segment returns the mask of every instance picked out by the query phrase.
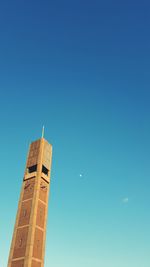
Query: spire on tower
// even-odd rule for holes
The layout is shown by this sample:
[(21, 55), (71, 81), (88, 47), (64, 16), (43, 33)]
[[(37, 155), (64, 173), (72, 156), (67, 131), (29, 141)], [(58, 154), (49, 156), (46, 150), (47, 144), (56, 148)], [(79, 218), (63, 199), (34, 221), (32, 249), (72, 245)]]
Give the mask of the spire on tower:
[(42, 138), (44, 138), (44, 126), (43, 124), (42, 133)]

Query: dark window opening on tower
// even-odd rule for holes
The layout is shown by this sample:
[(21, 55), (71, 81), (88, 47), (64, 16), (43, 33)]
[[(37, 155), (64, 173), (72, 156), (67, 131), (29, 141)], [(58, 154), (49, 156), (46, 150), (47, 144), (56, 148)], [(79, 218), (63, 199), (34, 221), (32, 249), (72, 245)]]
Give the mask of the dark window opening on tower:
[(48, 170), (43, 164), (42, 167), (42, 172), (48, 176)]
[(28, 173), (36, 172), (37, 170), (37, 165), (33, 165), (33, 166), (27, 168)]

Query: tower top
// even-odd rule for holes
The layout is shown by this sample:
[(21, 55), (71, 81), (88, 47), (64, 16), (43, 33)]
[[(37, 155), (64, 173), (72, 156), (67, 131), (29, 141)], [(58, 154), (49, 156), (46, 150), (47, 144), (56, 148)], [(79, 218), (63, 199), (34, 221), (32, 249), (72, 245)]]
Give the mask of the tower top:
[(48, 143), (48, 141), (43, 138), (34, 141), (30, 144), (28, 156), (27, 161), (26, 168), (32, 168), (34, 166), (36, 169), (41, 164), (49, 170), (50, 170), (51, 155), (52, 151), (52, 145)]

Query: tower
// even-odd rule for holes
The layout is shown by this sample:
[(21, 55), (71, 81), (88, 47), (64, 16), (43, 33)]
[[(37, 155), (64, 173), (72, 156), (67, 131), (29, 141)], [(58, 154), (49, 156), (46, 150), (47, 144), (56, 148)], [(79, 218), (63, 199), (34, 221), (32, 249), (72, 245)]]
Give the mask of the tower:
[(36, 141), (31, 143), (27, 159), (21, 192), (19, 201), (18, 208), (14, 230), (10, 251), (8, 263), (8, 267), (44, 267), (44, 254), (45, 248), (46, 230), (46, 226), (48, 206), (48, 200), (50, 181), (51, 160), (52, 156), (52, 147), (43, 137)]

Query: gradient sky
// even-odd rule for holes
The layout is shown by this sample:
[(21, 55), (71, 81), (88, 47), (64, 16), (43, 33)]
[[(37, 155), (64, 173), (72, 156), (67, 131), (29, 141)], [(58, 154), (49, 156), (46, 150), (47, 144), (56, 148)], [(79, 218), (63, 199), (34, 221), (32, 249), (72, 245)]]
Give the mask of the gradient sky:
[(150, 86), (150, 1), (96, 1), (80, 0), (72, 1), (54, 0), (50, 1), (16, 0), (12, 1), (8, 0), (0, 2), (0, 108), (1, 138), (0, 160), (1, 164), (1, 188), (0, 201), (1, 205), (0, 234), (0, 267), (6, 267), (13, 230), (28, 148), (30, 142), (40, 138), (43, 123), (45, 127), (45, 137), (53, 146), (53, 155), (51, 192), (49, 206), (45, 263), (45, 267), (150, 267), (150, 261)]

